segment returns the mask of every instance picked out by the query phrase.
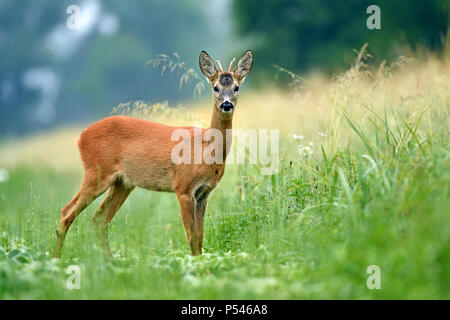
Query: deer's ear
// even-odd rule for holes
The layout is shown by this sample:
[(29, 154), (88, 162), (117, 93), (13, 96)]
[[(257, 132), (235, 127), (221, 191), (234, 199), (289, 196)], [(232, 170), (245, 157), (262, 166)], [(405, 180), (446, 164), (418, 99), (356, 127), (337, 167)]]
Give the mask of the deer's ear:
[(208, 79), (211, 79), (218, 72), (215, 66), (214, 62), (208, 54), (204, 51), (202, 51), (199, 57), (199, 65), (202, 72)]
[(251, 50), (247, 50), (242, 56), (239, 60), (234, 72), (237, 78), (241, 81), (247, 76), (251, 69), (253, 64), (253, 56)]

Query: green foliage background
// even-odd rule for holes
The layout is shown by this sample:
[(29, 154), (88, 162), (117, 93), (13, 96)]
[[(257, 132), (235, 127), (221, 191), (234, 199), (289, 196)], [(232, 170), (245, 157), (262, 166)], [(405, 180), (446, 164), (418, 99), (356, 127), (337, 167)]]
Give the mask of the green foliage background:
[[(254, 40), (259, 69), (269, 73), (273, 71), (271, 67), (275, 64), (283, 66), (291, 70), (321, 69), (331, 71), (338, 71), (347, 66), (353, 59), (353, 49), (359, 48), (367, 41), (371, 52), (378, 59), (391, 59), (399, 55), (405, 45), (413, 49), (421, 46), (435, 50), (440, 50), (444, 47), (449, 20), (449, 2), (445, 0), (432, 0), (428, 1), (416, 0), (375, 0), (350, 0), (342, 1), (324, 0), (320, 1), (308, 0), (283, 0), (279, 1), (265, 0), (258, 1), (246, 0), (233, 1), (233, 14), (239, 34)], [(366, 28), (366, 21), (370, 14), (366, 14), (366, 9), (371, 5), (379, 5), (381, 13), (381, 30), (370, 30)]]

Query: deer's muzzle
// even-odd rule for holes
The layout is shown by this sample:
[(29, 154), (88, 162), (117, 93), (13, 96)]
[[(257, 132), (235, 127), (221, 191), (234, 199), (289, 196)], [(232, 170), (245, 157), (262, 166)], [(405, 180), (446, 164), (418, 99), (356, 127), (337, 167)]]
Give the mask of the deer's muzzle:
[(234, 106), (230, 101), (227, 101), (223, 102), (220, 106), (221, 111), (225, 113), (228, 113), (233, 111), (234, 107)]

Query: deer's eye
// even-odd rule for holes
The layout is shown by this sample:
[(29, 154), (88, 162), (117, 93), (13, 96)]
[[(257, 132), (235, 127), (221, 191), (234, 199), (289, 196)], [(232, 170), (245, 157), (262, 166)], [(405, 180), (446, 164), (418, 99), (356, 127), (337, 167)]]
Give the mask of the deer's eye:
[(234, 88), (234, 92), (238, 92), (239, 90), (239, 86), (237, 86)]
[(214, 91), (218, 93), (219, 91), (219, 89), (216, 85), (214, 88)]

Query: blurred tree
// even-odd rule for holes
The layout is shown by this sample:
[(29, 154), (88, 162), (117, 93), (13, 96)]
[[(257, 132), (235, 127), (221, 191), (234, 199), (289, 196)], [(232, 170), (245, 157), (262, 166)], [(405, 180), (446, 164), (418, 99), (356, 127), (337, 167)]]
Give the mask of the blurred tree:
[(16, 1), (8, 1), (2, 0), (0, 4), (0, 51), (1, 55), (0, 64), (0, 133), (14, 132), (30, 121), (30, 112), (28, 108), (39, 96), (38, 88), (28, 88), (24, 81), (24, 76), (28, 70), (51, 63), (51, 57), (42, 45), (45, 39), (46, 34), (51, 31), (61, 18), (57, 11), (65, 12), (62, 3), (43, 0), (29, 1), (20, 0)]
[[(204, 43), (211, 39), (204, 9), (205, 0), (196, 2), (180, 0), (165, 1), (161, 0), (60, 0), (0, 0), (0, 134), (19, 134), (60, 124), (107, 116), (114, 106), (122, 102), (138, 99), (157, 101), (163, 100), (176, 101), (193, 95), (188, 88), (180, 93), (176, 74), (161, 79), (160, 71), (146, 66), (146, 62), (158, 53), (179, 52), (185, 61), (191, 61), (194, 66)], [(69, 5), (78, 5), (86, 23), (80, 30), (70, 30), (65, 24), (70, 15), (66, 11)]]
[[(302, 70), (314, 68), (336, 71), (347, 66), (354, 58), (353, 49), (359, 49), (365, 42), (369, 42), (369, 50), (378, 59), (393, 58), (401, 47), (406, 45), (414, 49), (418, 46), (424, 46), (434, 50), (441, 50), (447, 32), (450, 0), (352, 0), (340, 1), (330, 0), (262, 0), (258, 1), (246, 0), (234, 0), (232, 12), (237, 29), (241, 36), (259, 39), (254, 43), (256, 54), (257, 68), (271, 71), (273, 63), (294, 70)], [(367, 7), (374, 4), (381, 8), (381, 30), (369, 30), (366, 26), (366, 20), (371, 15), (366, 13)]]

